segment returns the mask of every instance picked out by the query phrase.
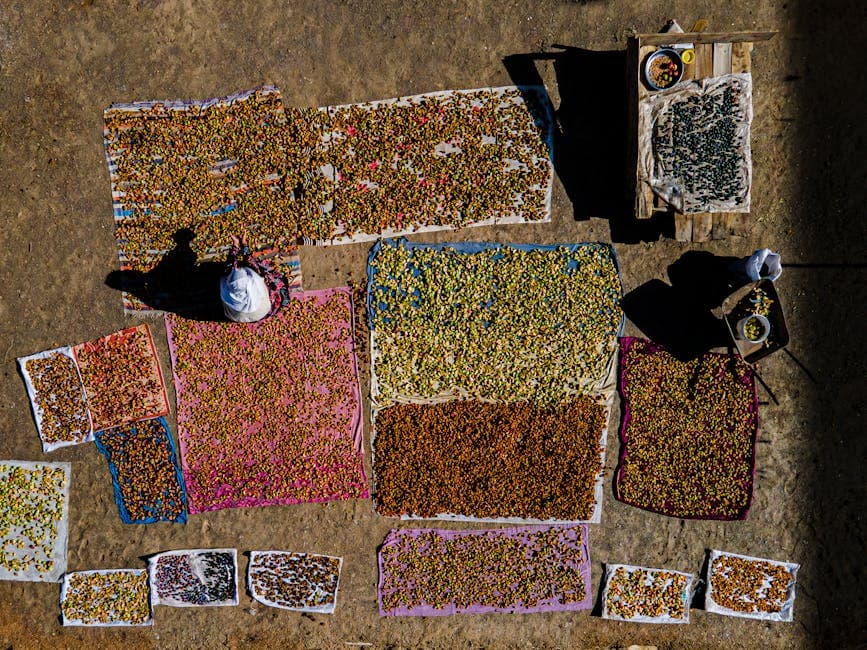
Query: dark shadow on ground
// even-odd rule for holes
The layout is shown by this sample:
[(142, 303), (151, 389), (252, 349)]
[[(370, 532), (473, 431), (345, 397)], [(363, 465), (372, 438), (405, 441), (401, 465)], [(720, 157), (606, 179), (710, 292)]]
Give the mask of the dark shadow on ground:
[(625, 50), (597, 51), (562, 45), (553, 45), (556, 51), (508, 55), (502, 60), (513, 82), (519, 86), (544, 85), (537, 64), (551, 61), (555, 72), (560, 100), (555, 112), (554, 167), (572, 204), (574, 219), (583, 220), (593, 217), (609, 219), (613, 242), (625, 243), (657, 240), (661, 234), (674, 234), (670, 216), (644, 220), (635, 220), (632, 187), (628, 157), (628, 94)]
[(600, 574), (602, 578), (597, 589), (596, 598), (593, 604), (590, 615), (594, 617), (601, 617), (603, 612), (604, 604), (604, 598), (603, 598), (606, 582), (605, 578), (607, 570), (607, 563), (601, 563), (601, 569)]
[(622, 306), (625, 314), (642, 332), (646, 337), (666, 347), (673, 356), (684, 361), (694, 359), (713, 348), (730, 346), (731, 338), (725, 322), (711, 313), (736, 289), (748, 283), (749, 278), (744, 271), (743, 259), (734, 257), (720, 257), (703, 251), (689, 251), (667, 268), (670, 285), (659, 279), (650, 280), (624, 296)]
[(806, 436), (810, 443), (790, 471), (798, 473), (802, 504), (791, 509), (796, 533), (804, 538), (792, 560), (802, 564), (798, 582), (795, 621), (804, 610), (814, 615), (802, 620), (819, 648), (867, 648), (867, 602), (864, 597), (867, 564), (863, 561), (867, 528), (864, 505), (867, 500), (865, 420), (867, 416), (867, 351), (864, 320), (867, 315), (867, 222), (864, 218), (867, 128), (863, 113), (867, 98), (866, 60), (862, 46), (850, 50), (846, 44), (867, 42), (863, 1), (831, 0), (820, 3), (804, 0), (789, 3), (795, 19), (789, 36), (794, 53), (781, 75), (790, 86), (794, 101), (786, 116), (793, 116), (790, 147), (799, 176), (795, 180), (798, 190), (792, 207), (800, 259), (792, 259), (784, 272), (798, 288), (804, 340), (798, 342), (806, 363), (820, 382), (798, 402), (799, 413), (790, 435)]
[(180, 229), (173, 236), (175, 248), (166, 253), (153, 269), (147, 272), (128, 270), (111, 271), (105, 279), (106, 285), (114, 289), (128, 292), (153, 309), (175, 313), (186, 318), (198, 320), (224, 320), (219, 297), (219, 280), (225, 269), (225, 264), (216, 262), (198, 263), (196, 254), (190, 246), (195, 235), (190, 229)]

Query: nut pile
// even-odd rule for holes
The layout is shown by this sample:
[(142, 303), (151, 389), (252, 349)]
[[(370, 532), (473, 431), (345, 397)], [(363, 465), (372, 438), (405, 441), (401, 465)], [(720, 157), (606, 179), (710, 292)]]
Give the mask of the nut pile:
[[(230, 234), (247, 230), (251, 246), (291, 250), (300, 237), (322, 241), (359, 234), (375, 235), (386, 229), (407, 233), (421, 226), (460, 226), (495, 218), (537, 221), (548, 217), (547, 199), (553, 178), (549, 142), (552, 133), (551, 108), (543, 90), (517, 88), (439, 93), (377, 103), (325, 108), (285, 109), (277, 89), (266, 88), (208, 102), (167, 103), (151, 102), (109, 108), (105, 113), (104, 135), (115, 205), (116, 231), (123, 270), (149, 271), (172, 246), (172, 234), (187, 227), (197, 234), (192, 244), (200, 262), (226, 249)], [(130, 306), (141, 306), (128, 295)]]
[(778, 614), (783, 611), (789, 596), (789, 590), (795, 579), (784, 563), (753, 559), (722, 554), (714, 558), (709, 570), (712, 599), (716, 604), (734, 612), (750, 614)]
[(764, 330), (762, 326), (757, 319), (749, 319), (744, 326), (744, 334), (749, 341), (756, 341), (763, 334)]
[(587, 394), (602, 379), (617, 344), (616, 337), (622, 316), (620, 305), (621, 287), (612, 251), (609, 245), (593, 244), (525, 249), (503, 245), (478, 245), (478, 252), (461, 252), (460, 247), (415, 245), (386, 239), (371, 261), (369, 290), (372, 329), (373, 369), (379, 388), (374, 397), (382, 407), (392, 402), (456, 396), (514, 402), (527, 400), (542, 405), (559, 404), (577, 394)]
[(770, 298), (766, 291), (760, 287), (756, 287), (753, 291), (749, 301), (753, 304), (754, 313), (768, 317), (770, 316), (772, 305), (774, 304), (774, 300)]
[[(548, 100), (528, 90), (529, 102), (525, 102), (521, 92), (514, 88), (501, 91), (483, 90), (431, 94), (371, 104), (357, 104), (333, 108), (327, 155), (336, 169), (335, 215), (342, 235), (373, 234), (386, 229), (404, 231), (426, 226), (462, 226), (492, 218), (517, 216), (531, 222), (547, 218), (547, 194), (551, 181), (549, 138), (551, 124), (542, 102)], [(333, 235), (334, 223), (326, 221), (304, 233), (321, 240)]]
[(164, 421), (160, 418), (106, 430), (96, 436), (96, 447), (108, 460), (114, 482), (116, 498), (121, 515), (125, 523), (149, 523), (160, 521), (186, 522), (186, 499), (179, 475), (180, 473), (169, 431)]
[(149, 330), (145, 323), (75, 347), (74, 350), (90, 406), (94, 430), (97, 431), (139, 420), (168, 414), (168, 405), (161, 373)]
[(124, 268), (147, 271), (173, 246), (172, 235), (180, 229), (189, 228), (198, 236), (191, 242), (200, 260), (213, 255), (220, 247), (228, 246), (230, 234), (249, 231), (250, 246), (292, 244), (298, 233), (294, 215), (299, 212), (291, 190), (304, 180), (305, 165), (304, 152), (315, 146), (320, 138), (311, 125), (311, 111), (292, 111), (292, 126), (288, 125), (279, 92), (273, 89), (260, 89), (215, 102), (174, 105), (147, 103), (134, 108), (109, 108), (105, 113), (105, 145), (110, 159), (112, 189), (116, 204), (116, 232)]
[(150, 607), (150, 596), (147, 572), (143, 570), (131, 570), (90, 571), (67, 573), (64, 579), (61, 601), (61, 608), (64, 625), (82, 625), (101, 626), (124, 625), (148, 625), (152, 623)]
[(269, 605), (292, 610), (330, 612), (334, 610), (341, 566), (341, 559), (337, 557), (280, 552), (253, 552), (250, 559), (249, 576), (250, 590), (255, 599)]
[(740, 519), (745, 517), (751, 501), (754, 460), (754, 445), (758, 423), (753, 370), (738, 357), (709, 353), (689, 362), (678, 361), (659, 346), (642, 339), (622, 339), (621, 392), (626, 408), (620, 437), (623, 443), (616, 485), (617, 496), (622, 501), (652, 511), (681, 518)]
[(585, 396), (562, 405), (545, 408), (526, 403), (502, 404), (461, 400), (432, 405), (399, 404), (382, 410), (377, 414), (374, 447), (375, 502), (379, 514), (387, 516), (411, 515), (425, 517), (448, 513), (481, 518), (502, 518), (511, 517), (581, 521), (590, 519), (595, 509), (595, 486), (603, 469), (600, 439), (607, 420), (606, 408)]
[(25, 370), (35, 390), (33, 401), (40, 415), (39, 430), (40, 437), (46, 450), (67, 444), (77, 444), (87, 440), (91, 433), (91, 425), (87, 402), (82, 383), (74, 360), (65, 354), (55, 351), (45, 356), (29, 358), (25, 363)]
[(638, 618), (651, 618), (658, 619), (662, 622), (672, 619), (684, 622), (688, 620), (688, 591), (690, 576), (682, 573), (657, 569), (619, 566), (611, 574), (608, 580), (604, 608), (604, 616), (626, 620)]
[(380, 611), (381, 615), (427, 616), (501, 611), (533, 612), (588, 608), (589, 571), (584, 526), (565, 527), (532, 527), (477, 531), (415, 530), (392, 530), (380, 550)]
[(151, 575), (156, 602), (163, 605), (186, 606), (226, 605), (237, 604), (236, 563), (235, 554), (230, 551), (204, 551), (180, 551), (161, 554), (151, 559), (152, 566)]
[(170, 315), (166, 317), (177, 389), (179, 438), (182, 442), (182, 463), (191, 513), (224, 508), (325, 501), (368, 497), (361, 452), (361, 400), (354, 352), (349, 289), (343, 288), (292, 294), (293, 299), (274, 316), (254, 324), (193, 321)]
[(68, 466), (43, 463), (23, 463), (7, 461), (0, 463), (0, 547), (3, 551), (0, 555), (0, 579), (56, 581), (65, 569), (66, 530), (65, 524), (68, 514), (66, 493), (69, 487), (69, 473)]
[(748, 108), (750, 100), (749, 91), (739, 77), (731, 77), (727, 83), (714, 85), (703, 92), (689, 92), (669, 104), (658, 113), (653, 129), (652, 143), (655, 166), (653, 174), (657, 179), (675, 178), (684, 200), (684, 213), (704, 212), (748, 206), (750, 189), (749, 159), (750, 153)]

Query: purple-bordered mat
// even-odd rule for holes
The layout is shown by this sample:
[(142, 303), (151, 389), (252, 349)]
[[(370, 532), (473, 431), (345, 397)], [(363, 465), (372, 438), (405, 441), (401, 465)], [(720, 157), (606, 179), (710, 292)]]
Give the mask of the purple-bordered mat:
[(591, 605), (590, 566), (586, 524), (562, 526), (535, 526), (482, 530), (455, 530), (425, 529), (391, 530), (378, 552), (379, 575), (378, 594), (380, 616), (444, 616), (462, 613), (531, 613), (588, 609)]
[(754, 370), (737, 356), (709, 352), (694, 360), (686, 362), (675, 359), (662, 346), (641, 338), (626, 337), (621, 339), (619, 382), (623, 413), (620, 432), (621, 452), (616, 475), (615, 496), (622, 502), (656, 513), (688, 519), (745, 520), (751, 504), (755, 464), (755, 444), (758, 428), (758, 406)]

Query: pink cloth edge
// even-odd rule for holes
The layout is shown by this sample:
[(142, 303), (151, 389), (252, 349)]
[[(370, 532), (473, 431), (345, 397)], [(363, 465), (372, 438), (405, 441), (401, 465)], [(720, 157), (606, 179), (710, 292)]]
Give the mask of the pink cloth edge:
[[(363, 435), (362, 431), (363, 409), (354, 333), (354, 317), (351, 288), (345, 286), (340, 287), (294, 292), (290, 293), (290, 299), (299, 300), (307, 298), (316, 298), (319, 304), (330, 295), (337, 293), (346, 295), (349, 309), (350, 341), (350, 351), (355, 377), (353, 384), (353, 393), (358, 406), (352, 420), (351, 432), (356, 450), (361, 456), (360, 469), (361, 477), (366, 485), (359, 498), (370, 499), (369, 481), (364, 469), (363, 454)], [(304, 503), (325, 503), (347, 499), (338, 495), (332, 497), (307, 500), (286, 498), (254, 500), (250, 502), (238, 502), (230, 504), (214, 504), (204, 507), (194, 501), (193, 495), (188, 493), (188, 511), (190, 515), (227, 509), (257, 507), (266, 507), (276, 505), (296, 505)], [(184, 383), (175, 371), (177, 364), (177, 351), (173, 336), (173, 320), (181, 318), (175, 314), (165, 313), (164, 318), (171, 363), (171, 368), (175, 389), (175, 411), (178, 415), (178, 396), (185, 388)], [(190, 473), (187, 461), (187, 447), (185, 439), (181, 434), (182, 423), (178, 420), (177, 425), (181, 468), (186, 483)]]

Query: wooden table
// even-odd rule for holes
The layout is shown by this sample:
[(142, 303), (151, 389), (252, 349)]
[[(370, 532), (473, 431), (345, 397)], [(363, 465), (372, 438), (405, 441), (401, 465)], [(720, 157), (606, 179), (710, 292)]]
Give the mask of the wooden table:
[(652, 218), (655, 213), (670, 212), (674, 214), (675, 238), (679, 241), (705, 242), (714, 239), (724, 239), (730, 234), (739, 234), (745, 232), (750, 220), (750, 213), (710, 213), (680, 214), (653, 192), (648, 181), (643, 178), (639, 160), (643, 152), (639, 150), (639, 104), (653, 92), (646, 83), (642, 68), (647, 56), (660, 47), (689, 43), (693, 44), (696, 56), (693, 62), (685, 66), (683, 79), (694, 80), (734, 73), (750, 73), (753, 42), (768, 40), (777, 32), (771, 31), (749, 31), (716, 33), (693, 32), (638, 34), (629, 39), (627, 54), (630, 99), (631, 159), (634, 163), (635, 179), (635, 214), (638, 219)]
[[(785, 347), (789, 342), (789, 337), (779, 296), (772, 281), (768, 280), (761, 280), (740, 288), (732, 293), (724, 302), (720, 308), (734, 345), (741, 357), (748, 363), (753, 364), (772, 353)], [(740, 338), (736, 328), (738, 322), (743, 318), (755, 312), (750, 300), (754, 295), (755, 289), (761, 289), (772, 301), (770, 312), (766, 315), (771, 325), (770, 334), (766, 341), (757, 344)]]

